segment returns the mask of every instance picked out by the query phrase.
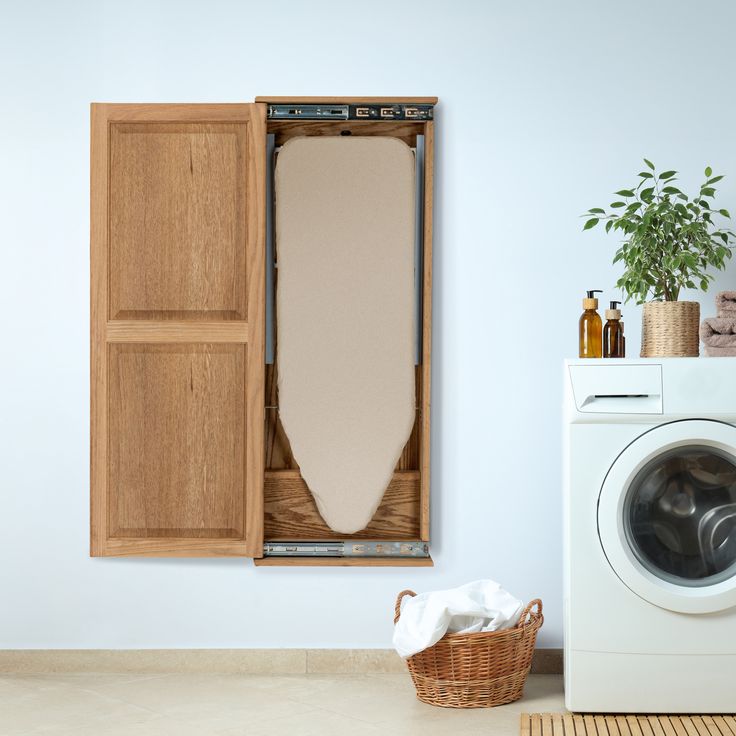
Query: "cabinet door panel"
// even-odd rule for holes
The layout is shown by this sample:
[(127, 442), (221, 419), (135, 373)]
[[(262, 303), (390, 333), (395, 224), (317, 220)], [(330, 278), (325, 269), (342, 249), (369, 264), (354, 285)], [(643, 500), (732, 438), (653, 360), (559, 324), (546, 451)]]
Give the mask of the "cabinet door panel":
[(92, 105), (91, 168), (91, 555), (227, 555), (260, 556), (262, 549), (265, 205), (265, 105)]
[(245, 256), (247, 197), (245, 170), (249, 122), (235, 123), (115, 123), (110, 126), (110, 317), (114, 319), (246, 319)]
[(116, 344), (109, 347), (109, 400), (110, 432), (108, 446), (109, 465), (110, 533), (113, 537), (143, 537), (244, 538), (245, 444), (245, 345), (218, 344)]

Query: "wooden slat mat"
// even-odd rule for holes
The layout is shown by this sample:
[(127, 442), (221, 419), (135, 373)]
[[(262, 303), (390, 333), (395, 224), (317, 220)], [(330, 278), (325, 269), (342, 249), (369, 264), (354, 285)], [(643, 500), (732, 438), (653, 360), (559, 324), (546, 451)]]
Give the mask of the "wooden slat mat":
[(520, 731), (522, 736), (736, 736), (736, 718), (732, 716), (694, 715), (579, 715), (566, 713), (521, 714)]

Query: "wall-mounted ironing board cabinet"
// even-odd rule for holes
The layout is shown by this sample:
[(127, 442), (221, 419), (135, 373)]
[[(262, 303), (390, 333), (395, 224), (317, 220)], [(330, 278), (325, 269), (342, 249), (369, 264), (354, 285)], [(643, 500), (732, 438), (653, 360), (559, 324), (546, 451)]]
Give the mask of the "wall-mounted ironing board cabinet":
[[(248, 104), (93, 104), (91, 112), (91, 556), (238, 556), (254, 558), (257, 565), (431, 565), (429, 520), (432, 201), (435, 98), (312, 98), (260, 97)], [(365, 465), (372, 452), (381, 454), (384, 472)], [(376, 498), (358, 505), (364, 484)], [(384, 384), (397, 401), (375, 393)]]

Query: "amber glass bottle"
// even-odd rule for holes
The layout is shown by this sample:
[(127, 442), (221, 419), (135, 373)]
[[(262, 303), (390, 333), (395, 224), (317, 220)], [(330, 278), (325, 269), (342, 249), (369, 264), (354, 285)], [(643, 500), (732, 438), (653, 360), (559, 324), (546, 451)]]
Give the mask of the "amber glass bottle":
[(594, 295), (602, 290), (589, 290), (587, 293), (587, 298), (583, 299), (583, 307), (584, 311), (579, 320), (579, 358), (602, 358), (602, 320), (597, 312), (598, 304), (598, 300)]
[(611, 301), (605, 313), (606, 319), (606, 323), (603, 328), (603, 358), (621, 358), (625, 357), (625, 353), (623, 331), (623, 326), (621, 322), (621, 312), (618, 308), (620, 301)]

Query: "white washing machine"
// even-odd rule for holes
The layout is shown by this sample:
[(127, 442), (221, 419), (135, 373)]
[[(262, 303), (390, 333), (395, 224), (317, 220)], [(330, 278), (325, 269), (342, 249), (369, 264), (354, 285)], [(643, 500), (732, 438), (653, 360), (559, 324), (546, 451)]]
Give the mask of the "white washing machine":
[(565, 363), (565, 583), (565, 688), (567, 709), (580, 712), (736, 713), (736, 358), (686, 358), (650, 360), (580, 360)]

